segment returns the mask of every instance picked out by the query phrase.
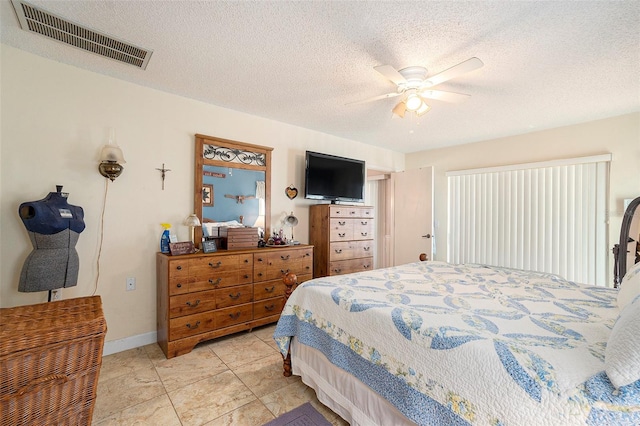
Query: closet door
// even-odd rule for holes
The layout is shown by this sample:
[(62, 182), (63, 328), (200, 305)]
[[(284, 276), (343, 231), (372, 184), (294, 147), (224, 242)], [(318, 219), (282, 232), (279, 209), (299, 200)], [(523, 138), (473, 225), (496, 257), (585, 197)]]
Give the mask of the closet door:
[(394, 266), (418, 261), (420, 253), (425, 253), (428, 260), (432, 260), (433, 252), (433, 166), (395, 173), (390, 176), (393, 181), (394, 246)]

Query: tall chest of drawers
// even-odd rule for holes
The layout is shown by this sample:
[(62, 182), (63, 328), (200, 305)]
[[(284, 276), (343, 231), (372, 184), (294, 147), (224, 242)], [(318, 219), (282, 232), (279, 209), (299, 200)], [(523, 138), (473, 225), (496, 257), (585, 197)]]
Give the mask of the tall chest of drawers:
[(215, 253), (174, 256), (157, 253), (157, 332), (158, 342), (167, 358), (189, 353), (195, 345), (201, 342), (278, 321), (284, 302), (285, 287), (282, 278), (288, 272), (296, 273), (299, 283), (312, 278), (313, 247), (305, 245), (283, 247), (220, 251)]
[(365, 206), (352, 206), (322, 204), (310, 206), (310, 242), (314, 247), (314, 277), (343, 274), (373, 269), (374, 220), (373, 213), (373, 207)]

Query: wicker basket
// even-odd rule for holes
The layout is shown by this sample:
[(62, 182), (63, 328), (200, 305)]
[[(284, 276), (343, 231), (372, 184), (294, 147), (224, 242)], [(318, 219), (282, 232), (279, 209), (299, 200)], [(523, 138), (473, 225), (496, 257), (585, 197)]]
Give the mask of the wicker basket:
[(106, 325), (99, 296), (93, 296), (12, 308), (0, 309), (0, 409), (1, 425), (89, 425), (92, 418), (99, 372), (101, 364)]

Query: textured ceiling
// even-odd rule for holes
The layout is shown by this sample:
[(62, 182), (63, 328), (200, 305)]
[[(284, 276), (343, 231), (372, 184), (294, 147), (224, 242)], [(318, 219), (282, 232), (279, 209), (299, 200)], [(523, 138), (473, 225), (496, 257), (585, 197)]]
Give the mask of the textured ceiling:
[[(51, 59), (127, 81), (236, 110), (402, 152), (409, 152), (506, 136), (640, 111), (640, 1), (484, 1), (480, 2), (428, 1), (391, 2), (371, 1), (88, 1), (30, 1), (54, 14), (154, 51), (146, 70), (106, 59), (20, 29), (10, 0), (0, 0), (1, 38), (2, 43)], [(433, 75), (476, 55), (485, 66), (441, 85), (437, 89), (472, 94), (462, 105), (431, 101), (432, 111), (422, 117), (390, 118), (397, 98), (353, 105), (346, 104), (394, 91), (396, 86), (373, 69), (386, 63), (397, 69), (416, 65), (425, 66)]]

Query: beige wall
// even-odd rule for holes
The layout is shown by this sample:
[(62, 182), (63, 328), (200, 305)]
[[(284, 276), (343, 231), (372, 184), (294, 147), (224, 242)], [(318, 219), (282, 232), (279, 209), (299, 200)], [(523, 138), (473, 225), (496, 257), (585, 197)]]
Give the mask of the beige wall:
[[(308, 206), (313, 203), (299, 196), (293, 201), (286, 198), (285, 189), (292, 183), (302, 191), (304, 182), (304, 153), (306, 149), (364, 159), (371, 166), (389, 170), (404, 169), (404, 155), (302, 128), (210, 105), (121, 81), (41, 58), (0, 44), (1, 53), (0, 246), (0, 306), (7, 307), (47, 301), (47, 292), (21, 293), (17, 291), (21, 266), (31, 249), (27, 234), (17, 212), (19, 203), (42, 199), (60, 183), (69, 194), (69, 202), (84, 208), (86, 227), (77, 244), (80, 260), (79, 285), (62, 291), (63, 298), (91, 295), (95, 289), (100, 232), (100, 218), (107, 180), (97, 173), (97, 160), (101, 146), (108, 141), (109, 128), (113, 128), (127, 162), (123, 174), (109, 185), (104, 218), (104, 240), (100, 263), (100, 276), (96, 293), (102, 296), (108, 327), (107, 342), (156, 331), (155, 252), (159, 250), (160, 222), (172, 222), (181, 242), (188, 239), (188, 228), (180, 224), (193, 207), (193, 180), (194, 134), (199, 133), (273, 147), (272, 202), (272, 223), (277, 222), (282, 214), (294, 211), (300, 221), (295, 231), (296, 239), (308, 243)], [(125, 277), (136, 277), (137, 290), (125, 292)], [(163, 192), (159, 171), (163, 162), (169, 170)]]
[[(434, 231), (437, 246), (436, 259), (446, 261), (447, 249), (447, 180), (445, 174), (448, 171), (533, 162), (564, 158), (580, 157), (606, 153), (612, 153), (612, 160), (610, 169), (609, 226), (609, 247), (613, 247), (619, 238), (624, 199), (640, 196), (640, 112), (617, 117), (580, 124), (476, 143), (420, 152), (407, 155), (406, 161), (407, 170), (429, 165), (434, 166), (434, 206), (436, 227)], [(607, 282), (612, 283), (612, 277)]]

